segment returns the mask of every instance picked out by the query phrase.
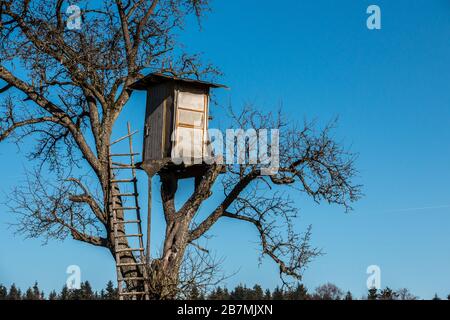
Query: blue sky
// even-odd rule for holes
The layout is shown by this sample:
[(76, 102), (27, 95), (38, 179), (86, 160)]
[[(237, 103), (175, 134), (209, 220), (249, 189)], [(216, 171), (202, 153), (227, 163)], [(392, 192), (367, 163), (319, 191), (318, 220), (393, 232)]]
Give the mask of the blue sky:
[[(218, 106), (212, 110), (216, 126), (222, 122), (225, 105), (231, 102), (236, 109), (248, 101), (267, 111), (282, 105), (285, 113), (293, 120), (314, 119), (325, 122), (338, 115), (340, 120), (335, 137), (359, 154), (357, 167), (365, 196), (357, 203), (351, 213), (345, 213), (343, 209), (323, 204), (318, 206), (305, 198), (296, 197), (302, 215), (295, 222), (299, 231), (309, 224), (313, 225), (313, 243), (327, 253), (313, 262), (305, 273), (303, 282), (311, 289), (326, 282), (332, 282), (359, 297), (366, 292), (366, 268), (370, 265), (380, 265), (382, 286), (406, 287), (422, 298), (431, 298), (436, 292), (443, 297), (450, 293), (450, 201), (449, 193), (450, 165), (450, 2), (446, 0), (389, 1), (325, 0), (308, 1), (288, 0), (276, 2), (265, 0), (215, 0), (212, 11), (199, 29), (194, 20), (188, 22), (180, 37), (187, 50), (203, 52), (205, 59), (217, 65), (225, 74), (220, 80), (232, 89), (217, 92)], [(73, 263), (81, 267), (83, 280), (89, 280), (95, 288), (100, 288), (115, 275), (113, 260), (107, 251), (72, 241), (53, 242), (41, 247), (41, 240), (25, 240), (6, 226), (15, 219), (0, 204), (0, 282), (27, 287), (37, 280), (46, 291), (61, 288), (66, 280), (65, 268)], [(239, 272), (225, 282), (229, 287), (241, 282), (251, 286), (257, 282), (270, 289), (279, 284), (277, 268), (269, 260), (258, 266), (257, 233), (249, 226), (224, 220), (214, 227), (208, 246), (225, 260), (223, 268), (230, 273)], [(27, 147), (20, 151), (13, 145), (3, 143), (0, 148), (0, 192), (7, 193), (24, 178), (24, 168), (30, 167), (23, 154)], [(145, 96), (137, 93), (127, 106), (116, 127), (117, 137), (124, 131), (126, 121), (132, 121), (134, 127), (142, 128)], [(380, 5), (382, 12), (382, 30), (370, 32), (366, 27), (366, 9), (371, 4)], [(155, 196), (153, 242), (156, 251), (159, 246), (163, 228), (159, 199)], [(181, 186), (182, 193), (188, 193), (190, 186), (186, 182)], [(145, 189), (145, 176), (141, 175), (140, 189)], [(159, 182), (154, 179), (154, 190)]]

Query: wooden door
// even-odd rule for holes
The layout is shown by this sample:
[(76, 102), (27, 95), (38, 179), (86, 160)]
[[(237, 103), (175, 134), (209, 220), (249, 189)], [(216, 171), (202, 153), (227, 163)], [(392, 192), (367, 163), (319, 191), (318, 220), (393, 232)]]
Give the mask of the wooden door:
[(207, 127), (208, 101), (208, 94), (203, 90), (184, 90), (177, 90), (176, 109), (176, 121), (175, 148), (177, 148), (177, 154), (182, 156), (186, 165), (190, 164), (189, 159), (196, 164), (201, 163), (205, 149), (205, 140)]

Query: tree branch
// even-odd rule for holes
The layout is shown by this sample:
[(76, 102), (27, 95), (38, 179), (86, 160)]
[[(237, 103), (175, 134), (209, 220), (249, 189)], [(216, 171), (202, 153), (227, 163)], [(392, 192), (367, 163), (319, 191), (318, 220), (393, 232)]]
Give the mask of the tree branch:
[(79, 186), (84, 192), (84, 194), (78, 195), (71, 195), (69, 198), (71, 201), (80, 203), (84, 203), (88, 204), (91, 209), (98, 219), (106, 226), (107, 224), (107, 217), (105, 213), (101, 208), (97, 201), (91, 196), (88, 190), (84, 185), (79, 179), (71, 178), (67, 179), (67, 181), (69, 181), (73, 182)]
[[(311, 226), (309, 226), (301, 241), (297, 244), (297, 237), (291, 233), (288, 240), (284, 241), (277, 240), (275, 242), (273, 237), (270, 233), (270, 229), (259, 220), (246, 216), (244, 216), (228, 212), (224, 212), (222, 216), (242, 221), (248, 222), (254, 225), (258, 231), (262, 248), (262, 254), (268, 256), (279, 266), (280, 276), (283, 281), (283, 275), (289, 276), (297, 280), (302, 280), (302, 271), (307, 264), (315, 257), (322, 254), (320, 250), (316, 249), (311, 249), (309, 243), (311, 235)], [(287, 254), (286, 253), (292, 254), (288, 264), (283, 260), (282, 256)], [(283, 250), (284, 247), (289, 250)]]
[(78, 146), (89, 163), (98, 176), (101, 176), (101, 171), (102, 165), (90, 148), (83, 135), (72, 121), (68, 114), (44, 97), (35, 92), (35, 91), (32, 87), (16, 77), (0, 64), (0, 78), (10, 84), (24, 93), (33, 101), (43, 109), (53, 115), (54, 118), (57, 119), (58, 123), (66, 127), (71, 133)]
[(39, 117), (41, 118), (29, 119), (25, 120), (16, 122), (13, 122), (12, 125), (5, 129), (4, 129), (0, 127), (0, 142), (4, 140), (10, 136), (16, 129), (26, 126), (45, 122), (50, 122), (59, 123), (57, 118), (55, 117)]
[(245, 190), (245, 189), (252, 181), (258, 177), (260, 171), (255, 171), (248, 174), (248, 175), (238, 182), (220, 205), (202, 222), (193, 230), (190, 233), (190, 237), (191, 241), (196, 240), (206, 233), (218, 220), (223, 214), (232, 204), (238, 197), (241, 192)]

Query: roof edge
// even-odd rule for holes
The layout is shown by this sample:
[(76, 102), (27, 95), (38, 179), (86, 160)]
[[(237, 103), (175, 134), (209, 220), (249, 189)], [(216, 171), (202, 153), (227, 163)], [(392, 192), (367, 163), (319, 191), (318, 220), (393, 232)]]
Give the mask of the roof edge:
[(169, 75), (161, 73), (150, 73), (139, 80), (130, 85), (129, 88), (133, 90), (145, 90), (153, 86), (166, 82), (170, 81), (188, 83), (200, 86), (211, 88), (223, 88), (228, 89), (228, 87), (224, 85), (205, 81), (198, 80), (187, 78), (183, 78)]

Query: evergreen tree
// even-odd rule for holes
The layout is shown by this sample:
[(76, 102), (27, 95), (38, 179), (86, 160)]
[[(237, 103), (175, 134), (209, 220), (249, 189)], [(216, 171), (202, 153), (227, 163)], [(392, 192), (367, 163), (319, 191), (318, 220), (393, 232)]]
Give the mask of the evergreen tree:
[(289, 290), (285, 295), (288, 300), (307, 300), (309, 297), (306, 287), (302, 284), (298, 284), (296, 288), (292, 290)]
[(351, 292), (349, 291), (347, 291), (345, 298), (345, 300), (350, 301), (348, 300), (353, 300), (353, 297)]
[(112, 280), (108, 281), (107, 285), (105, 291), (106, 289), (105, 298), (107, 300), (117, 300), (118, 298), (118, 289), (114, 287), (114, 285), (112, 281), (110, 281)]
[(227, 288), (224, 288), (223, 293), (223, 299), (226, 300), (230, 300), (231, 298), (231, 296)]
[(71, 293), (67, 286), (65, 284), (64, 287), (63, 287), (59, 296), (59, 299), (62, 300), (71, 300)]
[(393, 290), (388, 287), (387, 287), (383, 290), (382, 290), (379, 296), (379, 299), (382, 300), (395, 300), (396, 296), (397, 298), (397, 293), (393, 292)]
[(10, 288), (9, 291), (7, 298), (9, 300), (21, 300), (21, 293), (20, 289), (17, 288), (14, 283), (13, 283)]
[(201, 299), (201, 294), (197, 287), (195, 285), (190, 291), (188, 298), (188, 300), (201, 300), (200, 297)]
[(82, 283), (80, 286), (80, 289), (69, 289), (69, 300), (82, 300), (82, 296), (83, 296), (81, 287)]
[(268, 288), (265, 292), (264, 296), (264, 300), (271, 300), (272, 298), (271, 293), (269, 289)]
[(211, 300), (222, 300), (223, 292), (221, 287), (220, 286), (215, 289), (213, 289), (208, 298)]
[(436, 293), (432, 300), (435, 301), (441, 300), (441, 298), (436, 294), (438, 293)]
[(94, 293), (90, 284), (89, 281), (84, 281), (86, 282), (81, 283), (81, 287), (79, 291), (80, 300), (93, 300), (95, 297)]
[(219, 285), (214, 291), (213, 289), (211, 293), (208, 297), (209, 300), (230, 300), (231, 298), (227, 288), (221, 288)]
[(282, 289), (281, 289), (277, 286), (273, 292), (272, 297), (273, 300), (284, 300), (284, 294)]
[(370, 300), (377, 300), (378, 296), (377, 292), (379, 291), (375, 288), (371, 288), (370, 290), (369, 288), (368, 295), (367, 299)]
[(24, 296), (23, 295), (23, 300), (36, 300), (33, 292), (32, 288), (28, 288)]
[(6, 300), (8, 295), (8, 291), (6, 287), (0, 284), (0, 300)]
[(40, 291), (38, 286), (38, 282), (35, 282), (33, 288), (33, 292), (34, 300), (40, 300), (42, 297), (42, 293)]
[(246, 287), (242, 285), (239, 285), (232, 291), (230, 296), (231, 300), (246, 300), (247, 292)]
[(57, 294), (55, 290), (51, 291), (49, 295), (48, 300), (57, 300), (58, 298)]
[(252, 289), (248, 298), (250, 300), (262, 300), (264, 297), (264, 293), (262, 288), (260, 285), (256, 284), (253, 288), (253, 291)]

